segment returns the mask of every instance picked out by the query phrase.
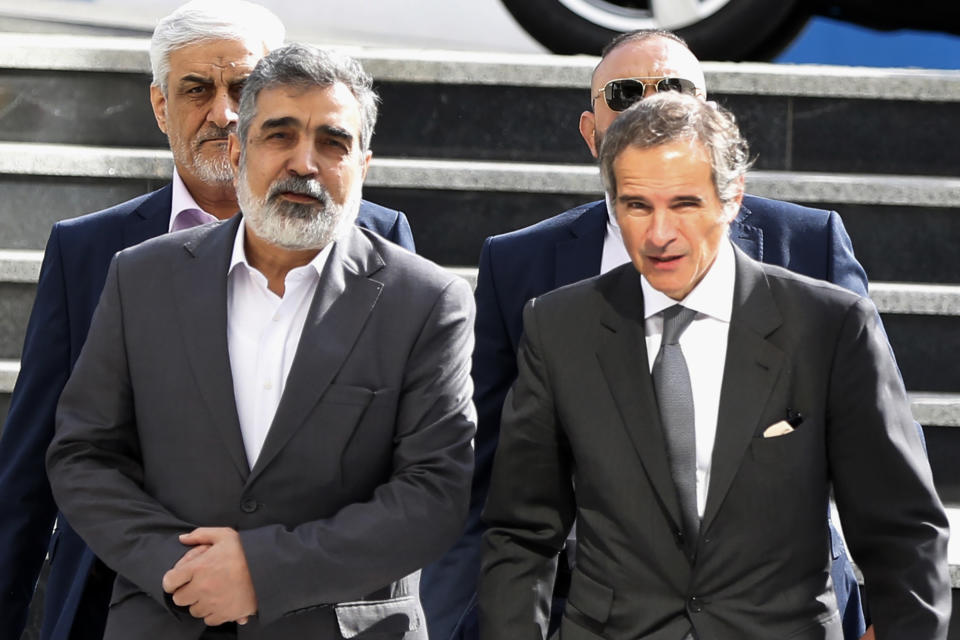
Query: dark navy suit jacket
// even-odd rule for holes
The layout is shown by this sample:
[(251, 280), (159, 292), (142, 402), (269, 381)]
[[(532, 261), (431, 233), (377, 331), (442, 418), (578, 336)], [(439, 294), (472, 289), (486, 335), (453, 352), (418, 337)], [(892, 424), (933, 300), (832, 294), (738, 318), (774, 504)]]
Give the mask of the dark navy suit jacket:
[[(565, 285), (599, 274), (608, 213), (604, 201), (582, 205), (529, 227), (487, 239), (482, 247), (476, 292), (477, 310), (473, 363), (474, 399), (478, 413), (478, 428), (475, 443), (476, 464), (469, 516), (463, 538), (441, 560), (425, 569), (421, 578), (421, 596), (432, 640), (476, 639), (476, 590), (480, 567), (482, 524), (480, 515), (486, 500), (499, 433), (501, 410), (506, 395), (517, 376), (517, 352), (522, 330), (522, 309), (528, 300)], [(851, 241), (837, 213), (747, 195), (729, 231), (733, 242), (752, 258), (845, 287), (861, 295), (867, 296), (867, 275), (854, 256)], [(833, 533), (833, 575), (847, 640), (858, 637), (865, 631), (856, 581), (839, 536)]]
[[(95, 557), (65, 519), (59, 517), (56, 535), (51, 539), (52, 526), (58, 514), (45, 471), (45, 452), (53, 437), (56, 403), (85, 341), (93, 312), (99, 299), (111, 258), (116, 252), (168, 231), (172, 191), (169, 185), (154, 192), (95, 213), (59, 222), (53, 226), (44, 257), (34, 305), (27, 328), (20, 370), (0, 444), (0, 568), (0, 638), (16, 639), (21, 635), (45, 551), (50, 553), (51, 566), (46, 588), (42, 640), (67, 640), (89, 575), (95, 564)], [(414, 246), (411, 230), (404, 214), (363, 201), (356, 223), (412, 251)], [(85, 618), (103, 624), (107, 611), (81, 611)]]

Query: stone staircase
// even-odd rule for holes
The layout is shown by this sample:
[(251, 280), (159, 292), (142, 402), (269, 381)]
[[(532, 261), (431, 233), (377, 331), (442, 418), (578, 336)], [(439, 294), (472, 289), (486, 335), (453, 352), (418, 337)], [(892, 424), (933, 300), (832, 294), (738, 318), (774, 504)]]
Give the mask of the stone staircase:
[[(710, 96), (735, 112), (758, 160), (747, 182), (751, 193), (840, 211), (871, 282), (871, 296), (880, 310), (912, 399), (914, 416), (924, 426), (938, 490), (954, 516), (960, 505), (960, 336), (960, 204), (960, 72), (721, 63), (705, 64)], [(376, 79), (383, 101), (364, 197), (407, 212), (420, 253), (472, 280), (484, 237), (525, 226), (601, 195), (598, 173), (577, 132), (578, 116), (586, 105), (593, 58), (351, 49)], [(45, 241), (53, 222), (108, 206), (159, 187), (169, 179), (172, 164), (164, 136), (156, 128), (148, 102), (149, 66), (145, 39), (0, 34), (0, 209), (0, 421), (6, 415)], [(955, 587), (960, 587), (960, 544), (951, 550)]]

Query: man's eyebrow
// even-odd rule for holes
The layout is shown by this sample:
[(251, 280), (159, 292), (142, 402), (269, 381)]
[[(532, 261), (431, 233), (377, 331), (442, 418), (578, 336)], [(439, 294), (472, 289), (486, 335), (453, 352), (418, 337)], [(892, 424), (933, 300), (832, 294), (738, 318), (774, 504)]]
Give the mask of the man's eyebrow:
[(704, 198), (699, 195), (693, 194), (675, 195), (671, 200), (671, 202), (694, 201), (698, 203), (704, 203)]
[(299, 126), (300, 122), (298, 119), (292, 116), (282, 116), (284, 117), (273, 118), (265, 120), (261, 126), (261, 129), (272, 129), (286, 127), (294, 127)]
[(199, 84), (212, 84), (213, 80), (209, 77), (191, 73), (180, 78), (178, 84), (183, 85), (194, 83)]
[(354, 137), (352, 133), (345, 129), (332, 125), (319, 125), (318, 131), (333, 137), (342, 139), (344, 142), (351, 143)]

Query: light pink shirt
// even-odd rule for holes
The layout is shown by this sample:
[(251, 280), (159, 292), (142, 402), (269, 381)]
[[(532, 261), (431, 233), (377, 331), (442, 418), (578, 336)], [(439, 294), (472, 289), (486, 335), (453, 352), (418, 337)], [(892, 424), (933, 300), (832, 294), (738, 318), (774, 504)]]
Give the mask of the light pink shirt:
[(201, 209), (187, 189), (175, 168), (174, 168), (172, 186), (172, 196), (171, 213), (167, 231), (180, 230), (186, 229), (217, 221), (216, 217)]

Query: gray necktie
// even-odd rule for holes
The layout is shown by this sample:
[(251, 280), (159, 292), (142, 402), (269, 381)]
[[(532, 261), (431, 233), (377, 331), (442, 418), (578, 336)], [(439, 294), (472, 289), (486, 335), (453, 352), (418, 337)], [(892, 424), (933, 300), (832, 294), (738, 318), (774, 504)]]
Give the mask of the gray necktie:
[(696, 451), (693, 398), (688, 368), (678, 339), (693, 320), (697, 312), (679, 305), (675, 305), (663, 311), (664, 325), (661, 346), (653, 366), (653, 377), (667, 448), (670, 467), (679, 500), (687, 553), (692, 553), (699, 530), (699, 518), (697, 508), (696, 477)]

